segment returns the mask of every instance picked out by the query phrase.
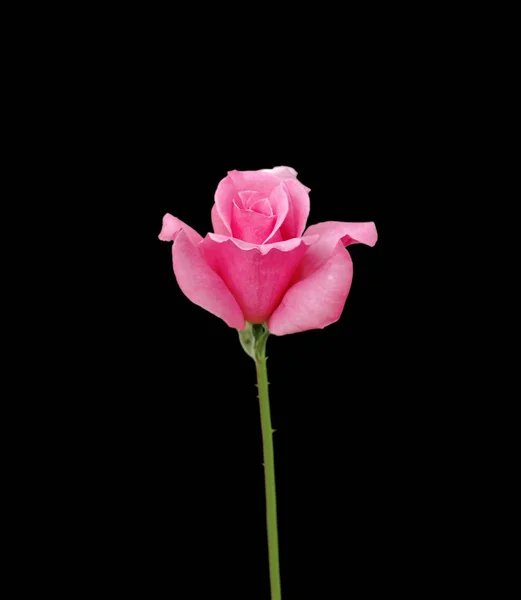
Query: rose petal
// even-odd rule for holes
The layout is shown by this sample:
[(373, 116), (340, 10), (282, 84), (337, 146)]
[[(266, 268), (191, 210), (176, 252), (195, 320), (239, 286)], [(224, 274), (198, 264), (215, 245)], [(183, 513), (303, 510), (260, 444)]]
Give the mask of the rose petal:
[(222, 279), (210, 266), (206, 261), (200, 244), (194, 243), (184, 228), (177, 235), (172, 252), (174, 273), (180, 288), (189, 300), (225, 321), (231, 327), (241, 330), (245, 328), (244, 316), (236, 300)]
[(269, 202), (268, 198), (261, 198), (261, 199), (253, 201), (250, 200), (249, 209), (267, 216), (274, 217), (272, 208)]
[[(286, 188), (284, 183), (281, 183), (272, 189), (269, 195), (269, 202), (274, 214), (276, 218), (272, 231), (261, 243), (265, 244), (269, 241), (271, 243), (275, 241), (275, 237), (287, 217), (289, 204)], [(284, 239), (284, 236), (279, 235), (280, 239)]]
[[(262, 200), (266, 201), (268, 209), (268, 212), (262, 213), (268, 216), (273, 216), (271, 210), (269, 210), (269, 204), (267, 201), (266, 195), (260, 192), (246, 190), (237, 192), (238, 200), (236, 203), (239, 208), (248, 209), (252, 209), (252, 205), (257, 203)], [(262, 210), (256, 210), (256, 212), (264, 212)]]
[(230, 235), (230, 233), (224, 224), (218, 213), (216, 204), (214, 204), (211, 211), (211, 219), (214, 231), (217, 234)]
[(251, 243), (238, 239), (227, 236), (210, 233), (206, 235), (216, 242), (221, 243), (230, 241), (239, 248), (243, 250), (252, 250), (256, 249), (263, 255), (267, 254), (274, 249), (279, 250), (283, 252), (287, 252), (297, 247), (302, 242), (309, 246), (317, 243), (319, 239), (319, 235), (305, 236), (298, 238), (261, 245)]
[(219, 216), (220, 220), (224, 227), (227, 235), (232, 235), (231, 221), (232, 215), (233, 200), (237, 192), (230, 177), (228, 176), (219, 182), (214, 198), (215, 200), (216, 214)]
[(330, 221), (316, 224), (307, 228), (305, 235), (314, 235), (318, 234), (320, 237), (312, 252), (308, 253), (305, 260), (301, 266), (301, 278), (305, 277), (311, 272), (329, 259), (339, 240), (345, 246), (358, 243), (374, 246), (377, 240), (377, 232), (374, 222), (368, 222), (354, 223)]
[(234, 204), (232, 208), (232, 233), (233, 237), (255, 244), (263, 244), (273, 231), (276, 224), (276, 217), (270, 217), (252, 210), (246, 210), (239, 208)]
[(336, 240), (341, 239), (345, 246), (356, 243), (360, 243), (371, 246), (375, 246), (378, 236), (374, 222), (345, 222), (329, 221), (312, 225), (307, 229), (305, 235), (309, 235), (318, 234), (322, 237), (327, 236), (332, 239)]
[(352, 261), (344, 246), (356, 243), (362, 243), (373, 246), (378, 238), (374, 222), (361, 223), (325, 222), (310, 226), (304, 235), (319, 235), (319, 239), (309, 250), (301, 262), (294, 276), (294, 282), (269, 320), (268, 325), (270, 331), (276, 335), (283, 335), (311, 329), (323, 328), (339, 319), (349, 291), (352, 279)]
[(168, 213), (163, 217), (163, 222), (161, 231), (158, 236), (161, 241), (174, 241), (181, 230), (185, 231), (191, 240), (195, 243), (199, 243), (204, 238), (192, 228), (179, 219)]
[(281, 227), (282, 239), (290, 239), (293, 237), (300, 237), (304, 231), (310, 210), (309, 189), (296, 179), (287, 179), (285, 184), (288, 191), (289, 203), (289, 208), (287, 216)]
[(221, 276), (241, 308), (246, 319), (252, 323), (263, 323), (277, 306), (286, 291), (297, 268), (309, 246), (318, 240), (315, 236), (264, 245), (257, 245), (223, 236), (209, 233), (201, 244), (207, 261), (217, 273)]
[(295, 169), (285, 166), (279, 166), (272, 169), (262, 169), (263, 172), (271, 173), (276, 175), (282, 179), (292, 179), (297, 177), (297, 173)]
[[(351, 286), (353, 271), (352, 261), (348, 251), (344, 249), (342, 242), (338, 241), (328, 260), (304, 279), (294, 284), (286, 293), (268, 321), (268, 327), (270, 332), (275, 335), (284, 335), (314, 329), (321, 329), (332, 323), (336, 322), (340, 317)], [(309, 253), (314, 252), (311, 246)]]
[(253, 191), (260, 192), (267, 196), (272, 189), (280, 183), (280, 178), (276, 175), (272, 173), (261, 171), (240, 171), (234, 170), (227, 173), (237, 192), (242, 191)]

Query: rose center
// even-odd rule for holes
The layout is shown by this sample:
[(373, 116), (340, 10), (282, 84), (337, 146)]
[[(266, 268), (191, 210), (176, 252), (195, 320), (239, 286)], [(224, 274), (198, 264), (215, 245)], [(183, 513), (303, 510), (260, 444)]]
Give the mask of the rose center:
[(273, 211), (268, 199), (264, 194), (260, 192), (247, 190), (238, 192), (238, 199), (237, 206), (244, 210), (249, 210), (270, 217), (274, 217)]

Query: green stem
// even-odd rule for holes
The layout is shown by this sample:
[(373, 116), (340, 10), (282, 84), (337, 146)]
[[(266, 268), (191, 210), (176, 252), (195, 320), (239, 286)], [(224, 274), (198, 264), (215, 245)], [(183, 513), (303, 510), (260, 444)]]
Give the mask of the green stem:
[(266, 498), (267, 528), (269, 556), (269, 564), (272, 600), (281, 600), (281, 592), (279, 558), (275, 477), (273, 437), (268, 390), (268, 383), (265, 350), (265, 341), (264, 346), (257, 354), (255, 359), (258, 385), (263, 443)]
[(271, 587), (271, 600), (281, 600), (281, 592), (279, 558), (277, 520), (274, 456), (273, 440), (268, 390), (266, 344), (270, 333), (266, 324), (252, 324), (247, 322), (245, 328), (238, 332), (241, 344), (246, 353), (256, 362), (257, 384), (259, 395), (263, 443), (266, 499), (267, 526), (269, 557), (269, 567)]

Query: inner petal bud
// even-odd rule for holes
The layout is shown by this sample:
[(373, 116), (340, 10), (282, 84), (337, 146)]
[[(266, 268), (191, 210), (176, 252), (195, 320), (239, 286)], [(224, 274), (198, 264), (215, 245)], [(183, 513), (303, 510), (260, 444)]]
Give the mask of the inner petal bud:
[(267, 198), (262, 198), (250, 204), (250, 209), (256, 212), (264, 215), (270, 217), (274, 216), (272, 208)]
[(264, 193), (256, 191), (245, 190), (245, 191), (238, 191), (239, 201), (238, 206), (246, 210), (251, 210), (271, 217), (273, 214), (270, 204)]

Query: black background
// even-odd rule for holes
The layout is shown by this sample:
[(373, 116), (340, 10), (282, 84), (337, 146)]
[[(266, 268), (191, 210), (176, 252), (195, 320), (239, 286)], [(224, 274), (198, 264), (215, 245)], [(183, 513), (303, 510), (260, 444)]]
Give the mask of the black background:
[[(269, 599), (261, 436), (253, 362), (241, 351), (236, 331), (192, 303), (179, 291), (171, 266), (171, 245), (157, 240), (162, 217), (168, 211), (205, 235), (216, 185), (231, 170), (287, 165), (312, 189), (309, 224), (330, 220), (375, 221), (380, 237), (375, 247), (352, 246), (353, 286), (340, 321), (322, 330), (268, 339), (270, 392), (274, 425), (283, 599), (369, 597), (391, 592), (415, 598), (498, 580), (488, 568), (499, 542), (488, 543), (487, 532), (512, 530), (499, 523), (506, 495), (500, 485), (516, 480), (500, 470), (516, 437), (503, 435), (505, 418), (498, 395), (513, 403), (511, 392), (498, 393), (498, 379), (487, 361), (500, 345), (483, 343), (487, 328), (511, 335), (511, 327), (497, 325), (502, 310), (476, 307), (481, 295), (502, 296), (489, 281), (495, 269), (486, 265), (486, 243), (503, 244), (489, 232), (504, 231), (493, 216), (499, 177), (491, 177), (488, 156), (503, 145), (486, 139), (487, 130), (508, 133), (501, 82), (513, 80), (504, 74), (509, 38), (486, 14), (367, 7), (367, 15), (320, 13), (316, 4), (284, 15), (281, 7), (253, 7), (252, 15), (219, 6), (176, 7), (169, 16), (129, 8), (110, 16), (109, 11), (84, 10), (82, 14), (25, 11), (8, 52), (13, 110), (5, 112), (16, 138), (9, 149), (16, 189), (11, 204), (28, 213), (18, 221), (3, 218), (5, 233), (15, 232), (22, 266), (10, 291), (20, 292), (20, 319), (5, 310), (5, 334), (14, 330), (15, 339), (3, 341), (9, 359), (15, 358), (5, 408), (16, 411), (19, 420), (5, 418), (6, 464), (16, 472), (5, 496), (14, 498), (15, 510), (5, 514), (16, 535), (8, 557), (23, 570), (16, 584), (63, 592), (68, 599), (104, 591), (141, 597)], [(476, 212), (490, 222), (476, 227), (469, 222)], [(15, 244), (5, 252), (8, 263), (16, 256)], [(495, 494), (501, 507), (495, 511), (488, 498)], [(494, 191), (484, 189), (488, 177), (494, 178)], [(494, 403), (501, 407), (493, 422)]]
[(422, 304), (422, 260), (414, 249), (416, 240), (439, 215), (437, 170), (450, 168), (432, 140), (443, 136), (441, 111), (433, 110), (431, 89), (419, 75), (429, 58), (397, 64), (381, 53), (368, 69), (366, 64), (341, 72), (330, 64), (310, 74), (263, 71), (263, 77), (252, 78), (235, 63), (227, 69), (178, 61), (167, 67), (125, 52), (109, 54), (87, 78), (84, 61), (75, 58), (72, 78), (59, 105), (65, 125), (62, 145), (71, 196), (79, 213), (74, 246), (61, 273), (68, 287), (63, 306), (70, 343), (63, 346), (64, 356), (47, 377), (57, 372), (64, 398), (40, 409), (51, 426), (44, 446), (56, 452), (41, 459), (46, 488), (64, 531), (62, 546), (83, 549), (66, 567), (88, 586), (107, 574), (115, 591), (125, 586), (151, 597), (166, 589), (185, 597), (231, 597), (266, 600), (269, 596), (261, 433), (253, 363), (241, 348), (236, 331), (186, 299), (177, 286), (171, 265), (171, 244), (157, 240), (163, 215), (168, 211), (204, 235), (211, 229), (210, 213), (215, 188), (227, 171), (292, 166), (311, 191), (310, 224), (328, 220), (375, 222), (380, 237), (374, 248), (358, 245), (349, 248), (354, 264), (354, 282), (340, 321), (322, 330), (269, 338), (267, 349), (276, 461), (282, 581), (285, 599), (344, 597), (349, 589), (414, 588), (413, 576), (431, 568), (433, 540), (443, 529), (444, 499), (435, 484), (450, 430), (436, 431), (448, 399), (432, 400), (437, 374), (422, 375), (428, 361), (424, 345), (431, 314)]

